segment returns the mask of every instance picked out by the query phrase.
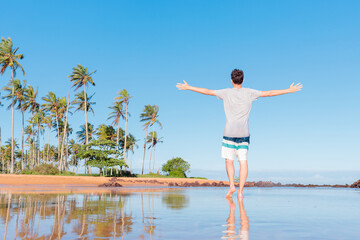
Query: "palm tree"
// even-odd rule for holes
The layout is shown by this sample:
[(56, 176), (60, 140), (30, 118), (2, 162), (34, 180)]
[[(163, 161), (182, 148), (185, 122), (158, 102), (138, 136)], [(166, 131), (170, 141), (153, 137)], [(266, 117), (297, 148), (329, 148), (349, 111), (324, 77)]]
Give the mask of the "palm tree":
[(38, 87), (36, 90), (30, 85), (28, 85), (28, 86), (25, 93), (25, 101), (22, 107), (22, 111), (24, 112), (28, 110), (34, 115), (38, 110), (39, 112), (40, 105), (36, 100), (38, 92)]
[(23, 170), (24, 166), (24, 114), (27, 110), (26, 106), (25, 105), (27, 97), (27, 91), (26, 80), (23, 80), (23, 84), (21, 88), (20, 87), (16, 93), (16, 94), (18, 101), (19, 101), (17, 109), (21, 111), (22, 115), (22, 133), (21, 158), (21, 170)]
[(76, 108), (75, 112), (78, 111), (85, 111), (85, 103), (86, 105), (86, 112), (91, 111), (94, 115), (94, 109), (93, 111), (92, 105), (93, 105), (97, 104), (94, 102), (90, 102), (94, 94), (90, 96), (90, 97), (86, 95), (87, 96), (85, 100), (84, 92), (81, 92), (74, 95), (76, 96), (75, 98), (71, 103), (71, 104), (76, 106)]
[[(142, 175), (143, 173), (146, 147), (147, 137), (148, 128), (149, 126), (153, 126), (153, 133), (154, 131), (154, 127), (155, 123), (159, 124), (161, 128), (161, 124), (158, 120), (159, 114), (158, 116), (159, 108), (157, 105), (146, 105), (144, 108), (144, 109), (140, 116), (140, 120), (141, 122), (145, 122), (144, 125), (144, 127), (146, 131), (144, 143), (144, 151), (142, 167)], [(149, 169), (149, 173), (151, 169), (150, 166), (151, 156), (150, 154)], [(152, 149), (151, 147), (151, 151), (152, 153)]]
[[(48, 127), (48, 146), (50, 146), (50, 135), (52, 124), (52, 120), (50, 116), (46, 116), (48, 117), (44, 117), (42, 123)], [(47, 155), (46, 161), (49, 162), (49, 153), (50, 147), (48, 147), (47, 150), (46, 157)]]
[[(159, 108), (157, 105), (153, 105), (150, 119), (150, 126), (154, 127), (153, 128), (152, 134), (152, 138), (151, 143), (155, 142), (154, 141), (154, 136), (156, 132), (155, 131), (155, 123), (157, 123), (162, 129), (162, 126), (158, 119), (159, 115), (158, 116)], [(152, 152), (154, 144), (151, 144), (150, 156), (149, 161), (149, 173), (151, 170), (151, 160)]]
[(148, 136), (147, 137), (147, 142), (152, 144), (151, 145), (148, 149), (151, 149), (149, 148), (153, 147), (153, 153), (154, 151), (153, 156), (154, 154), (153, 163), (153, 171), (154, 173), (155, 159), (155, 145), (156, 147), (157, 143), (161, 143), (163, 142), (162, 139), (164, 138), (158, 138), (157, 133), (155, 130), (154, 132), (150, 132)]
[(98, 135), (98, 139), (101, 140), (109, 140), (113, 141), (114, 140), (116, 136), (115, 133), (115, 129), (110, 125), (101, 124), (96, 130), (97, 130), (96, 135)]
[[(24, 104), (26, 96), (26, 81), (24, 80), (22, 85), (20, 80), (16, 79), (14, 81), (9, 84), (9, 86), (6, 86), (2, 89), (9, 93), (2, 98), (9, 100), (15, 99), (14, 100), (14, 105), (18, 104), (17, 105), (16, 109), (21, 111), (22, 115), (22, 140), (21, 161), (21, 170), (23, 170), (23, 165), (24, 135), (24, 113), (27, 109), (24, 109)], [(12, 102), (8, 107), (9, 110), (13, 105)], [(14, 98), (13, 97), (12, 90), (14, 87)]]
[(110, 124), (113, 126), (117, 125), (117, 134), (116, 143), (119, 148), (119, 143), (120, 137), (119, 133), (120, 129), (119, 125), (120, 121), (120, 118), (124, 119), (123, 107), (122, 102), (116, 101), (113, 106), (108, 107), (113, 110), (109, 115), (108, 120), (110, 119), (114, 119), (112, 123)]
[(69, 151), (71, 158), (70, 164), (77, 168), (77, 174), (79, 171), (79, 160), (80, 160), (77, 156), (77, 155), (81, 149), (81, 145), (76, 143), (72, 138), (69, 142), (69, 147), (70, 147)]
[[(27, 139), (26, 137), (25, 141), (28, 142), (29, 150), (29, 159), (31, 154), (32, 163), (34, 163), (34, 159), (33, 161), (34, 155), (34, 150), (35, 148), (33, 138), (35, 136), (35, 132), (33, 126), (34, 125), (30, 122), (31, 125), (27, 125), (25, 128), (25, 134), (27, 135)], [(27, 163), (28, 167), (33, 167), (33, 164), (30, 165), (28, 161)]]
[(141, 122), (145, 122), (144, 124), (144, 128), (146, 131), (145, 135), (144, 148), (143, 158), (142, 165), (142, 173), (143, 175), (144, 165), (146, 149), (146, 140), (147, 136), (148, 128), (151, 123), (150, 117), (151, 115), (151, 105), (146, 105), (143, 110), (143, 111), (140, 116), (140, 120)]
[(34, 113), (35, 112), (39, 109), (40, 105), (41, 104), (37, 103), (37, 100), (36, 100), (38, 92), (38, 87), (35, 91), (34, 88), (30, 85), (28, 85), (28, 86), (25, 93), (25, 101), (23, 106), (24, 110), (24, 111), (29, 110)]
[[(86, 142), (86, 129), (85, 124), (84, 124), (80, 126), (80, 131), (76, 131), (77, 137), (80, 143), (85, 144)], [(94, 125), (87, 123), (88, 135), (88, 139), (89, 141), (92, 140), (92, 137), (95, 132)]]
[(46, 102), (43, 104), (42, 105), (43, 109), (51, 114), (50, 116), (54, 118), (55, 116), (55, 121), (56, 125), (58, 142), (58, 157), (60, 154), (60, 131), (59, 127), (60, 111), (61, 106), (60, 105), (60, 99), (56, 97), (55, 93), (51, 92), (49, 92), (46, 96), (41, 99)]
[[(138, 145), (136, 144), (137, 140), (135, 138), (132, 134), (129, 134), (127, 143), (127, 148), (126, 148), (128, 152), (130, 150), (132, 154), (131, 153), (130, 164), (130, 173), (132, 170), (132, 156), (134, 153), (134, 149), (135, 147), (138, 148)], [(127, 152), (124, 153), (127, 154)]]
[[(129, 102), (132, 97), (127, 91), (128, 90), (124, 89), (118, 92), (118, 94), (119, 96), (114, 99), (116, 100), (120, 100), (120, 102), (125, 104), (125, 132), (124, 149), (124, 153), (128, 152), (126, 151), (127, 143), (127, 129), (128, 111), (128, 106)], [(124, 160), (126, 164), (126, 153), (124, 156)]]
[[(13, 49), (13, 44), (11, 38), (6, 39), (2, 37), (2, 40), (0, 44), (0, 73), (3, 74), (7, 68), (11, 68), (11, 81), (14, 82), (14, 76), (15, 78), (17, 67), (18, 69), (19, 66), (23, 73), (25, 76), (25, 72), (23, 68), (19, 62), (20, 59), (23, 59), (23, 54), (16, 54), (19, 48), (17, 48)], [(12, 138), (11, 145), (12, 143), (11, 152), (11, 164), (10, 173), (14, 173), (14, 118), (14, 85), (13, 83), (12, 90)]]
[[(83, 86), (84, 88), (84, 96), (87, 96), (86, 91), (87, 87), (88, 89), (89, 84), (95, 86), (95, 83), (94, 83), (91, 75), (95, 73), (97, 71), (96, 70), (90, 73), (89, 74), (88, 68), (84, 68), (82, 65), (78, 64), (76, 68), (75, 66), (72, 73), (69, 77), (71, 82), (73, 82), (73, 83), (72, 87), (76, 87), (75, 91), (81, 87)], [(85, 144), (88, 144), (89, 141), (88, 136), (87, 111), (87, 105), (88, 107), (87, 101), (87, 97), (84, 97), (85, 102), (84, 104), (85, 108), (84, 106), (85, 118), (85, 125), (86, 135)], [(91, 174), (91, 168), (92, 167), (88, 166), (89, 173)]]
[(37, 130), (36, 131), (36, 135), (37, 139), (36, 143), (37, 147), (37, 156), (38, 154), (37, 161), (38, 166), (40, 163), (40, 133), (42, 123), (44, 116), (44, 112), (42, 110), (38, 110), (33, 116), (32, 118), (32, 122), (35, 126), (36, 125)]
[(63, 164), (63, 158), (65, 143), (65, 138), (68, 134), (68, 119), (69, 107), (71, 103), (70, 102), (70, 93), (67, 100), (65, 99), (66, 102), (64, 108), (66, 112), (66, 115), (64, 127), (63, 136), (61, 149), (60, 162), (59, 166), (59, 170), (62, 171), (65, 164)]

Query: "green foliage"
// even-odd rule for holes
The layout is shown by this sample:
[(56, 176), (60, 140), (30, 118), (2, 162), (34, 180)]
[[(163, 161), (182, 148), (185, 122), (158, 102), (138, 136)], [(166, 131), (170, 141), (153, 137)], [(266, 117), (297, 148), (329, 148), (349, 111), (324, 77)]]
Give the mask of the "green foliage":
[(83, 67), (82, 65), (78, 64), (77, 66), (73, 68), (73, 71), (71, 75), (69, 76), (68, 76), (73, 83), (73, 86), (71, 87), (76, 87), (75, 91), (76, 90), (84, 85), (87, 87), (90, 84), (94, 86), (96, 84), (93, 82), (92, 75), (97, 71), (89, 72), (88, 68)]
[(189, 172), (190, 166), (190, 164), (181, 158), (180, 157), (176, 157), (169, 160), (162, 166), (162, 171), (168, 173), (169, 176), (178, 177), (186, 177), (186, 173)]
[(169, 176), (171, 177), (180, 178), (186, 178), (186, 176), (184, 172), (183, 171), (175, 170), (177, 171), (173, 171), (169, 172)]
[(207, 178), (203, 177), (189, 177), (192, 179), (203, 179), (207, 180)]
[(158, 173), (148, 173), (150, 174), (145, 174), (141, 175), (141, 174), (136, 175), (137, 177), (142, 178), (168, 178), (169, 176), (162, 175)]
[(96, 173), (88, 174), (82, 173), (80, 174), (76, 174), (76, 176), (89, 176), (96, 177), (100, 177), (100, 174)]
[(64, 171), (60, 173), (57, 175), (64, 176), (76, 176), (77, 174), (73, 172), (68, 171)]
[(17, 52), (19, 48), (15, 48), (13, 47), (13, 43), (11, 38), (6, 39), (2, 37), (0, 44), (0, 74), (4, 74), (5, 70), (9, 68), (15, 73), (16, 69), (19, 68), (22, 70), (24, 76), (25, 72), (18, 60), (24, 59), (23, 58), (23, 54), (17, 54)]
[(42, 164), (40, 165), (35, 167), (34, 169), (30, 170), (24, 170), (20, 173), (24, 174), (39, 175), (58, 175), (60, 173), (58, 169), (55, 167), (49, 164)]
[(102, 175), (102, 169), (106, 167), (121, 166), (127, 166), (121, 157), (122, 154), (116, 149), (117, 145), (113, 141), (109, 140), (92, 140), (89, 144), (83, 145), (80, 151), (78, 152), (77, 157), (81, 159), (88, 159), (86, 165), (100, 168), (100, 175)]
[(97, 130), (96, 135), (97, 135), (99, 140), (110, 140), (114, 141), (116, 139), (116, 135), (115, 130), (111, 125), (102, 124), (95, 130)]

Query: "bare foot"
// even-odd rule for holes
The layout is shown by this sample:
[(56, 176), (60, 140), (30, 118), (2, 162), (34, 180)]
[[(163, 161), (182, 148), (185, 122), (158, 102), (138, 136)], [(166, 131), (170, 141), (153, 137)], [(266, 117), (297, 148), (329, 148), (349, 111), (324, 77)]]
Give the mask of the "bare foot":
[(226, 198), (232, 198), (233, 193), (236, 191), (235, 187), (230, 187), (228, 193), (226, 194)]

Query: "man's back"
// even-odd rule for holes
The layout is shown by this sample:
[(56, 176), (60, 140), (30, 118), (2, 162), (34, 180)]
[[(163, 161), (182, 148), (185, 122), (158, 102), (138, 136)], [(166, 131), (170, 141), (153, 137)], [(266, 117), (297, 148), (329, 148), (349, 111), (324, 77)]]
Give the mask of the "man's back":
[(261, 91), (256, 90), (247, 88), (226, 88), (228, 89), (215, 90), (215, 93), (218, 98), (223, 100), (224, 104), (224, 109), (226, 117), (226, 121), (225, 125), (224, 136), (229, 137), (247, 137), (250, 135), (249, 132), (248, 120), (252, 104), (253, 101), (257, 99), (260, 95)]

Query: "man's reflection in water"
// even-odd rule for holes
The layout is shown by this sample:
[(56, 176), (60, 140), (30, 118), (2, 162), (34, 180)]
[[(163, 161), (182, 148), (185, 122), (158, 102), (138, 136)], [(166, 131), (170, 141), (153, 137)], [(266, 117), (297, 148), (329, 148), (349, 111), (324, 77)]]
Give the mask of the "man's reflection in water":
[(227, 198), (227, 200), (229, 207), (230, 211), (228, 219), (226, 220), (227, 224), (225, 226), (228, 228), (224, 231), (223, 232), (227, 234), (221, 238), (224, 239), (233, 239), (248, 240), (249, 238), (249, 220), (244, 207), (244, 200), (238, 198), (238, 202), (240, 210), (240, 228), (238, 236), (236, 233), (235, 218), (235, 214), (236, 204), (234, 203), (232, 198)]

